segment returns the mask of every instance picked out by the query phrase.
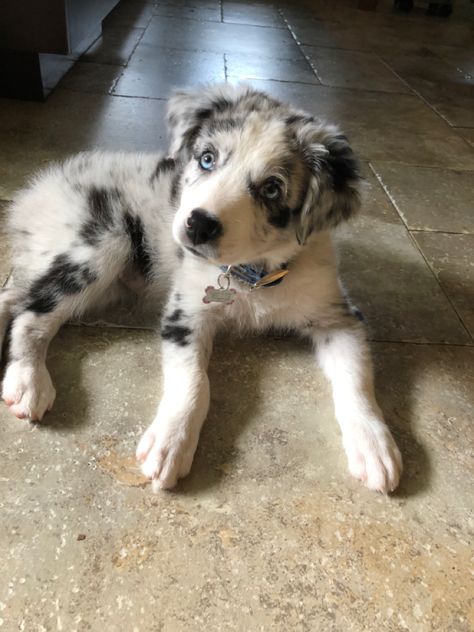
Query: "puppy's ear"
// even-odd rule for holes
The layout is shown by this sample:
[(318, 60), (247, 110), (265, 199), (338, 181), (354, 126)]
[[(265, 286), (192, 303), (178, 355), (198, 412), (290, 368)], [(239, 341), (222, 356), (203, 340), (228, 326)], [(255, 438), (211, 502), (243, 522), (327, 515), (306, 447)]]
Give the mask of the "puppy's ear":
[(243, 91), (245, 87), (236, 87), (225, 84), (174, 92), (169, 100), (167, 110), (167, 121), (170, 134), (170, 155), (175, 156), (182, 152), (188, 153), (191, 149), (203, 124), (216, 114), (221, 114), (231, 110)]
[(297, 238), (300, 243), (304, 243), (313, 230), (319, 231), (332, 228), (353, 216), (360, 208), (360, 186), (361, 178), (357, 161), (346, 137), (334, 126), (324, 124), (304, 115), (296, 115), (288, 119), (294, 130), (298, 147), (304, 162), (309, 170), (310, 175), (305, 197), (302, 205), (300, 223), (297, 229)]

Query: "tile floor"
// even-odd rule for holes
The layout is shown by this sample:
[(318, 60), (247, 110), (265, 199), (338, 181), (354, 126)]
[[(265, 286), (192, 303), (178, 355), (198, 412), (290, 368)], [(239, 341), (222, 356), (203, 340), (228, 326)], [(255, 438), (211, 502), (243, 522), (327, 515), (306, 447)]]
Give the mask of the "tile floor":
[[(139, 322), (141, 327), (65, 327), (53, 343), (49, 364), (58, 389), (58, 400), (45, 425), (27, 426), (0, 408), (1, 563), (0, 630), (161, 631), (217, 630), (467, 632), (474, 629), (472, 557), (474, 420), (474, 278), (473, 274), (474, 64), (472, 21), (394, 14), (388, 0), (375, 12), (357, 10), (357, 0), (262, 2), (203, 0), (158, 1), (124, 0), (105, 21), (103, 35), (67, 75), (45, 104), (0, 100), (0, 221), (7, 202), (35, 169), (74, 152), (94, 147), (145, 150), (167, 147), (163, 116), (170, 88), (204, 81), (245, 79), (344, 127), (363, 162), (367, 185), (365, 209), (358, 221), (338, 231), (342, 273), (350, 293), (367, 317), (373, 348), (379, 399), (403, 452), (406, 470), (398, 492), (387, 498), (369, 492), (347, 476), (328, 386), (313, 365), (308, 347), (292, 339), (219, 340), (211, 365), (212, 403), (191, 475), (174, 492), (154, 495), (137, 470), (132, 456), (137, 439), (151, 418), (160, 395), (160, 343), (146, 322), (128, 314), (128, 323)], [(0, 283), (6, 282), (10, 271), (1, 222)]]

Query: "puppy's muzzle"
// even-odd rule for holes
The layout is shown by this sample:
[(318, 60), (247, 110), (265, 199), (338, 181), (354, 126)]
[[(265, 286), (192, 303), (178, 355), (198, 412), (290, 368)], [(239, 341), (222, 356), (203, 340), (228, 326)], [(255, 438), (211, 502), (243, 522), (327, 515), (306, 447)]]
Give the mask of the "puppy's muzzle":
[(196, 209), (192, 210), (186, 221), (186, 235), (193, 245), (208, 244), (215, 242), (222, 233), (222, 225), (219, 220), (211, 215), (205, 210), (197, 207)]

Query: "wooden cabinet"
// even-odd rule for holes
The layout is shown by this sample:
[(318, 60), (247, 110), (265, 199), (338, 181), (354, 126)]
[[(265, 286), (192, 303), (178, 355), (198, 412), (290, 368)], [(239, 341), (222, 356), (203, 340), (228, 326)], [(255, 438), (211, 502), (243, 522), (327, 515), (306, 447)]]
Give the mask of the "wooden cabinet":
[(43, 100), (80, 55), (101, 35), (101, 22), (119, 0), (0, 0), (0, 96)]

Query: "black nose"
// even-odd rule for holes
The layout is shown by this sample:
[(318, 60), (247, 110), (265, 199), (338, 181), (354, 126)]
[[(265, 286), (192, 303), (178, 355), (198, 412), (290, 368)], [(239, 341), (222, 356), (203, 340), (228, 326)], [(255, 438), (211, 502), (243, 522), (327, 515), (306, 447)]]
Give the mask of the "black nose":
[(193, 243), (195, 245), (203, 244), (217, 239), (222, 234), (222, 226), (218, 219), (210, 215), (204, 209), (196, 208), (191, 213), (186, 222), (186, 234)]

